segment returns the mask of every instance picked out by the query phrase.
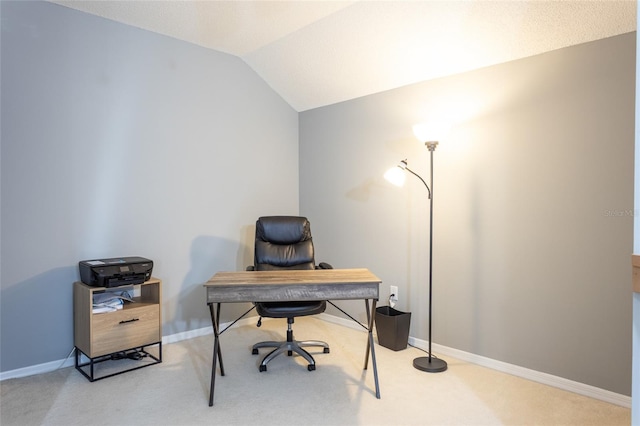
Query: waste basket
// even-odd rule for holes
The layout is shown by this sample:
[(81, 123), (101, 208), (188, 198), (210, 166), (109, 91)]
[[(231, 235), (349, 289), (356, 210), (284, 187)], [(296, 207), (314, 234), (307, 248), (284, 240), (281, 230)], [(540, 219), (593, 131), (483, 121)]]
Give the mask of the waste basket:
[(410, 325), (411, 313), (402, 312), (388, 306), (376, 307), (375, 322), (378, 340), (380, 345), (395, 351), (403, 350), (407, 347)]

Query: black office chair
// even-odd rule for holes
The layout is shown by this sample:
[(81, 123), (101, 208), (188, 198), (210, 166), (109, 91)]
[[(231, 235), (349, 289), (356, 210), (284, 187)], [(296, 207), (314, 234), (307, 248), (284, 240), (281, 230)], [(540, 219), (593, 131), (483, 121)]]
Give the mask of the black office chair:
[[(256, 223), (254, 266), (249, 266), (247, 270), (261, 271), (266, 270), (293, 269), (301, 270), (308, 269), (332, 269), (331, 264), (323, 263), (315, 266), (314, 250), (309, 221), (305, 217), (282, 216), (259, 217)], [(296, 341), (293, 337), (292, 325), (295, 317), (319, 314), (326, 310), (326, 301), (302, 301), (300, 302), (256, 302), (255, 306), (260, 318), (257, 325), (260, 326), (262, 317), (273, 318), (287, 318), (287, 340), (283, 342), (273, 341), (260, 342), (254, 345), (251, 352), (255, 355), (259, 353), (258, 349), (266, 347), (275, 348), (263, 358), (259, 368), (260, 372), (266, 371), (268, 362), (286, 350), (290, 357), (295, 352), (303, 357), (309, 363), (308, 368), (309, 372), (315, 370), (315, 360), (303, 347), (313, 346), (322, 347), (325, 354), (330, 352), (328, 344), (321, 341)]]

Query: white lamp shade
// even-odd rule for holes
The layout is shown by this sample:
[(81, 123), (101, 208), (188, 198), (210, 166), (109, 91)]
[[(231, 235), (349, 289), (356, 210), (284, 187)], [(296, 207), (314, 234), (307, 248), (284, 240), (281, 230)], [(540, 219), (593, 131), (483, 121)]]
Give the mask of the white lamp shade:
[(397, 166), (392, 168), (391, 168), (384, 173), (384, 178), (392, 184), (400, 187), (404, 185), (405, 179), (405, 172), (401, 167)]
[(413, 132), (417, 139), (421, 142), (434, 142), (441, 141), (446, 135), (449, 131), (450, 127), (450, 124), (443, 122), (429, 122), (427, 123), (417, 124), (413, 126)]

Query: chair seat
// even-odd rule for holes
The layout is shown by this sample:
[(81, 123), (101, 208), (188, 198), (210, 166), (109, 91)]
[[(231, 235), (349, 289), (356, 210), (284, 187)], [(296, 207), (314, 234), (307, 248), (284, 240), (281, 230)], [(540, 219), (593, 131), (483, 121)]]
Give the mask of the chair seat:
[(324, 312), (326, 308), (326, 301), (301, 301), (299, 302), (263, 302), (255, 303), (257, 312), (261, 317), (276, 318), (285, 318), (320, 314)]

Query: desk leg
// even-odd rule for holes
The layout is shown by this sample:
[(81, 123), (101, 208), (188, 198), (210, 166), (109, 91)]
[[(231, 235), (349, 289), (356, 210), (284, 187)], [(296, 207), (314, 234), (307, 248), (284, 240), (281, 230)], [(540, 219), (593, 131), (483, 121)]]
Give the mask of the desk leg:
[[(370, 336), (372, 332), (372, 328), (371, 319), (372, 317), (370, 309), (369, 300), (365, 299), (365, 303), (366, 313), (368, 325), (368, 333)], [(368, 338), (367, 344), (364, 365), (364, 366), (365, 371), (368, 367), (368, 363), (370, 350), (371, 346), (371, 342)]]
[(221, 376), (225, 376), (223, 362), (222, 358), (220, 345), (219, 340), (219, 330), (220, 320), (221, 304), (217, 302), (216, 315), (216, 320), (215, 322), (216, 326), (214, 331), (215, 335), (215, 336), (218, 340), (218, 358), (220, 366)]
[(380, 393), (378, 377), (377, 371), (377, 367), (373, 335), (373, 330), (375, 319), (376, 300), (372, 298), (371, 307), (371, 311), (369, 308), (369, 304), (368, 300), (365, 300), (366, 309), (367, 317), (369, 325), (368, 334), (368, 339), (365, 360), (364, 369), (366, 370), (368, 367), (369, 351), (371, 351), (371, 356), (373, 367), (375, 387), (376, 389), (376, 398), (380, 399)]
[(220, 347), (219, 340), (219, 330), (220, 308), (220, 303), (216, 303), (218, 308), (214, 309), (213, 303), (209, 303), (210, 315), (211, 317), (214, 335), (214, 344), (212, 360), (211, 380), (209, 400), (209, 406), (213, 406), (214, 391), (215, 385), (216, 361), (219, 359), (221, 375), (224, 376), (224, 370)]

